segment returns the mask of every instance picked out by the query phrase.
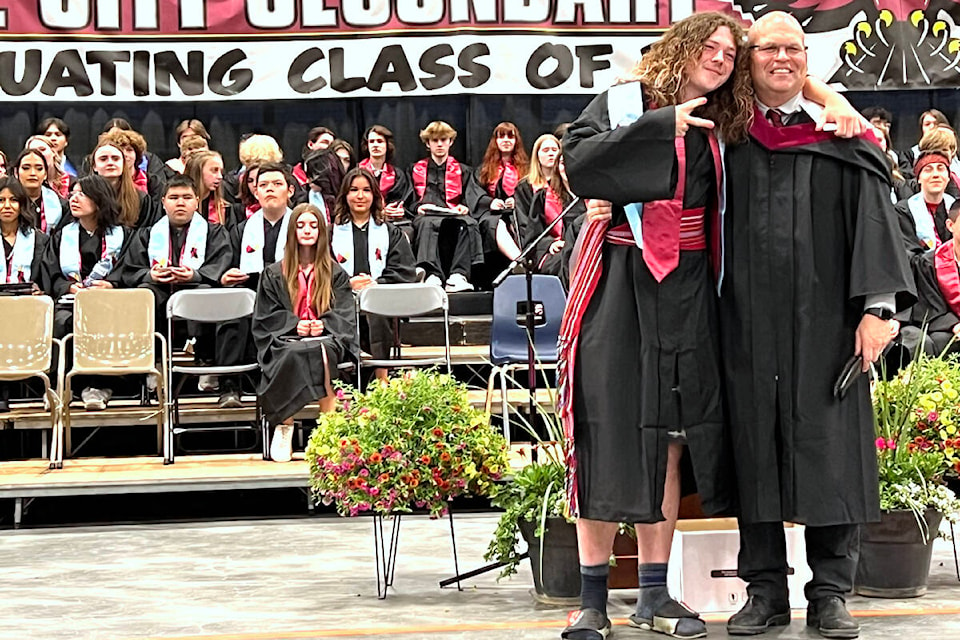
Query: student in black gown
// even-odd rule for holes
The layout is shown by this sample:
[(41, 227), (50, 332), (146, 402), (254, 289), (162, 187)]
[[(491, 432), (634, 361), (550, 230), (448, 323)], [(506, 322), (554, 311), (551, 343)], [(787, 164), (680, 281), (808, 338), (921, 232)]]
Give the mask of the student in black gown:
[(339, 363), (357, 354), (355, 304), (349, 278), (332, 257), (322, 213), (311, 204), (297, 205), (291, 216), (282, 259), (266, 267), (260, 280), (253, 322), (253, 335), (262, 372), (259, 394), (266, 419), (276, 428), (271, 445), (271, 457), (277, 461), (290, 461), (293, 418), (303, 407), (312, 402), (319, 401), (321, 411), (331, 411), (336, 403), (330, 381)]
[[(518, 127), (510, 122), (501, 122), (496, 126), (488, 143), (482, 162), (468, 191), (467, 204), (471, 211), (471, 215), (478, 220), (485, 255), (499, 253), (511, 259), (519, 252), (519, 247), (511, 244), (511, 239), (497, 235), (498, 224), (504, 215), (510, 215), (515, 209), (515, 191), (521, 179), (528, 173), (529, 161)], [(504, 262), (495, 259), (494, 264)]]
[(110, 184), (119, 212), (119, 221), (123, 226), (138, 228), (152, 225), (159, 217), (159, 212), (150, 196), (136, 188), (131, 175), (135, 168), (125, 157), (118, 135), (102, 134), (90, 157), (90, 164), (93, 173), (102, 177)]
[[(347, 173), (335, 204), (334, 213), (335, 220), (331, 244), (334, 257), (350, 278), (351, 288), (356, 292), (378, 284), (392, 284), (415, 281), (416, 276), (413, 255), (408, 241), (402, 231), (386, 220), (382, 195), (373, 174), (362, 168), (356, 168)], [(389, 358), (389, 350), (394, 341), (393, 319), (381, 316), (363, 316), (361, 320), (361, 346), (376, 359)], [(387, 369), (376, 369), (376, 377), (387, 380)]]
[(206, 150), (192, 155), (186, 164), (184, 174), (190, 177), (197, 186), (200, 203), (198, 210), (209, 223), (222, 225), (231, 228), (237, 221), (229, 211), (229, 207), (222, 194), (223, 160), (219, 152)]
[[(119, 224), (119, 211), (111, 184), (96, 174), (79, 179), (74, 185), (69, 202), (73, 221), (55, 232), (51, 237), (44, 260), (45, 290), (58, 302), (54, 319), (54, 335), (59, 338), (73, 331), (73, 302), (59, 302), (62, 297), (87, 288), (113, 288), (120, 285), (120, 270), (115, 268), (127, 246), (132, 230)], [(103, 410), (112, 395), (112, 390), (93, 381), (80, 394), (87, 410)]]
[[(36, 294), (42, 293), (41, 289), (36, 283), (42, 278), (42, 265), (49, 237), (35, 228), (26, 193), (20, 183), (13, 177), (3, 176), (0, 180), (0, 230), (2, 230), (2, 244), (0, 244), (0, 283), (8, 284), (21, 283), (34, 283), (33, 287)], [(0, 382), (0, 412), (7, 412), (10, 387), (10, 383)]]
[(891, 314), (913, 303), (914, 289), (889, 195), (889, 163), (871, 134), (847, 141), (817, 129), (819, 108), (805, 100), (801, 92), (808, 73), (803, 28), (791, 14), (773, 11), (756, 21), (749, 31), (750, 65), (756, 101), (750, 136), (744, 144), (728, 145), (723, 275), (719, 307), (726, 394), (736, 471), (740, 541), (737, 575), (747, 583), (748, 602), (726, 624), (730, 635), (754, 635), (791, 622), (783, 521), (804, 523), (807, 560), (814, 576), (803, 588), (808, 602), (806, 624), (828, 638), (856, 638), (860, 627), (847, 611), (844, 599), (853, 586), (860, 523), (879, 520), (878, 474), (869, 375), (860, 376), (842, 398), (834, 395), (833, 386), (849, 358), (860, 355), (864, 372), (896, 333)]
[[(233, 253), (228, 233), (222, 225), (208, 222), (198, 210), (199, 200), (193, 180), (186, 175), (176, 175), (165, 184), (162, 199), (165, 215), (151, 227), (140, 229), (133, 237), (121, 263), (121, 281), (124, 286), (148, 288), (154, 293), (156, 308), (156, 326), (158, 331), (165, 333), (167, 324), (166, 306), (171, 294), (183, 289), (219, 286), (220, 277), (229, 268)], [(214, 352), (214, 328), (211, 324), (192, 325), (186, 326), (191, 337), (195, 337), (194, 354), (197, 361), (217, 364)], [(225, 391), (220, 403), (221, 408), (241, 406), (239, 394), (233, 389)]]
[(395, 167), (394, 160), (396, 151), (392, 131), (383, 125), (375, 124), (366, 130), (360, 151), (367, 156), (359, 163), (360, 167), (369, 170), (376, 178), (385, 203), (383, 211), (387, 221), (400, 228), (412, 243), (413, 237), (412, 216), (405, 210), (404, 203), (408, 201), (412, 193), (412, 187), (407, 173)]
[(914, 172), (921, 191), (897, 203), (895, 207), (906, 250), (911, 258), (921, 256), (930, 249), (934, 249), (953, 237), (947, 224), (947, 211), (956, 199), (945, 191), (950, 181), (949, 164), (947, 157), (935, 151), (922, 153), (914, 167)]
[(50, 234), (57, 228), (65, 225), (71, 220), (68, 201), (62, 198), (52, 189), (46, 185), (47, 175), (47, 168), (46, 159), (40, 151), (33, 149), (24, 149), (17, 158), (14, 167), (14, 174), (20, 182), (28, 198), (28, 207), (38, 229), (44, 233)]
[[(418, 267), (424, 270), (427, 282), (443, 286), (450, 292), (473, 290), (470, 278), (473, 265), (483, 263), (483, 247), (478, 225), (465, 201), (471, 180), (472, 169), (453, 158), (449, 152), (457, 133), (447, 122), (433, 121), (420, 131), (420, 138), (429, 151), (429, 157), (415, 163), (409, 171), (413, 194), (407, 208), (413, 216), (414, 236), (414, 251)], [(447, 264), (443, 258), (444, 253), (452, 256)], [(445, 210), (438, 214), (436, 208)]]
[[(928, 356), (935, 357), (941, 354), (949, 347), (950, 354), (960, 351), (960, 282), (960, 235), (953, 233), (952, 238), (913, 261), (913, 272), (919, 301), (909, 311), (909, 319), (901, 323), (900, 340), (914, 358), (919, 353), (921, 339), (925, 337), (922, 348)], [(953, 231), (960, 213), (960, 200), (954, 202), (948, 211), (947, 226)]]

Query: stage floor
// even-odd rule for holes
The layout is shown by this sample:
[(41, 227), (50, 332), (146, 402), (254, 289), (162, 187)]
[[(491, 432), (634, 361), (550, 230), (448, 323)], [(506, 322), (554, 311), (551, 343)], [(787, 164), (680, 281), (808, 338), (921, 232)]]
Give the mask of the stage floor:
[[(0, 531), (0, 566), (4, 567), (0, 593), (0, 640), (65, 639), (268, 640), (330, 638), (398, 638), (452, 640), (557, 640), (567, 611), (536, 606), (528, 595), (531, 581), (527, 566), (514, 578), (497, 583), (492, 573), (464, 582), (464, 591), (438, 588), (439, 581), (453, 574), (448, 521), (409, 517), (402, 522), (395, 585), (385, 602), (377, 600), (371, 519), (311, 518), (220, 523), (184, 523)], [(903, 601), (852, 598), (849, 605), (861, 619), (863, 639), (960, 639), (960, 591), (949, 543), (937, 541), (928, 596)], [(496, 522), (496, 515), (457, 515), (456, 530), (461, 570), (483, 565), (482, 555)], [(613, 594), (609, 611), (617, 624), (612, 637), (626, 639), (663, 637), (625, 627), (625, 619), (632, 610), (631, 591)], [(818, 638), (806, 631), (800, 611), (790, 627), (762, 636), (784, 640)], [(723, 624), (727, 614), (707, 615), (711, 638), (726, 637)]]

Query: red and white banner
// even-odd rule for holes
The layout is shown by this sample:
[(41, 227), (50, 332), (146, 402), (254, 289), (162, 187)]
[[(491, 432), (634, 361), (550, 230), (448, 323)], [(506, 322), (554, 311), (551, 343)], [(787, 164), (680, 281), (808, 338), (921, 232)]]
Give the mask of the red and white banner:
[(699, 11), (721, 9), (748, 24), (767, 11), (787, 9), (799, 17), (808, 35), (810, 72), (843, 88), (960, 87), (960, 4), (955, 0), (893, 0), (889, 8), (883, 0), (665, 0), (0, 0), (0, 100), (66, 101), (87, 100), (246, 100), (455, 94), (460, 93), (597, 93), (631, 68), (643, 49), (675, 21)]

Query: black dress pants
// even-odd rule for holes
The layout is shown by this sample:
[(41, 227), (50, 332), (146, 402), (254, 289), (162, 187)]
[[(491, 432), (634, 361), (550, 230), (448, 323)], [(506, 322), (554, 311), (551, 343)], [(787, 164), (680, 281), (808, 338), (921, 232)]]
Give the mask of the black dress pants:
[[(817, 527), (807, 526), (805, 530), (807, 561), (813, 573), (813, 579), (806, 584), (804, 590), (808, 603), (827, 596), (838, 596), (842, 599), (852, 590), (859, 554), (859, 524)], [(788, 603), (786, 542), (783, 524), (779, 522), (749, 524), (740, 522), (740, 549), (738, 559), (738, 576), (748, 584), (747, 590), (749, 595), (759, 595), (778, 603)]]

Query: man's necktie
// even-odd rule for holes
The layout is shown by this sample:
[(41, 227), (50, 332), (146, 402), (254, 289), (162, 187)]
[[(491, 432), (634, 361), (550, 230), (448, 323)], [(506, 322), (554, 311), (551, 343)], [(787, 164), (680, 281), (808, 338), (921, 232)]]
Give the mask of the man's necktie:
[(776, 109), (768, 109), (766, 116), (772, 125), (777, 128), (785, 126), (784, 119), (784, 114), (780, 111)]

